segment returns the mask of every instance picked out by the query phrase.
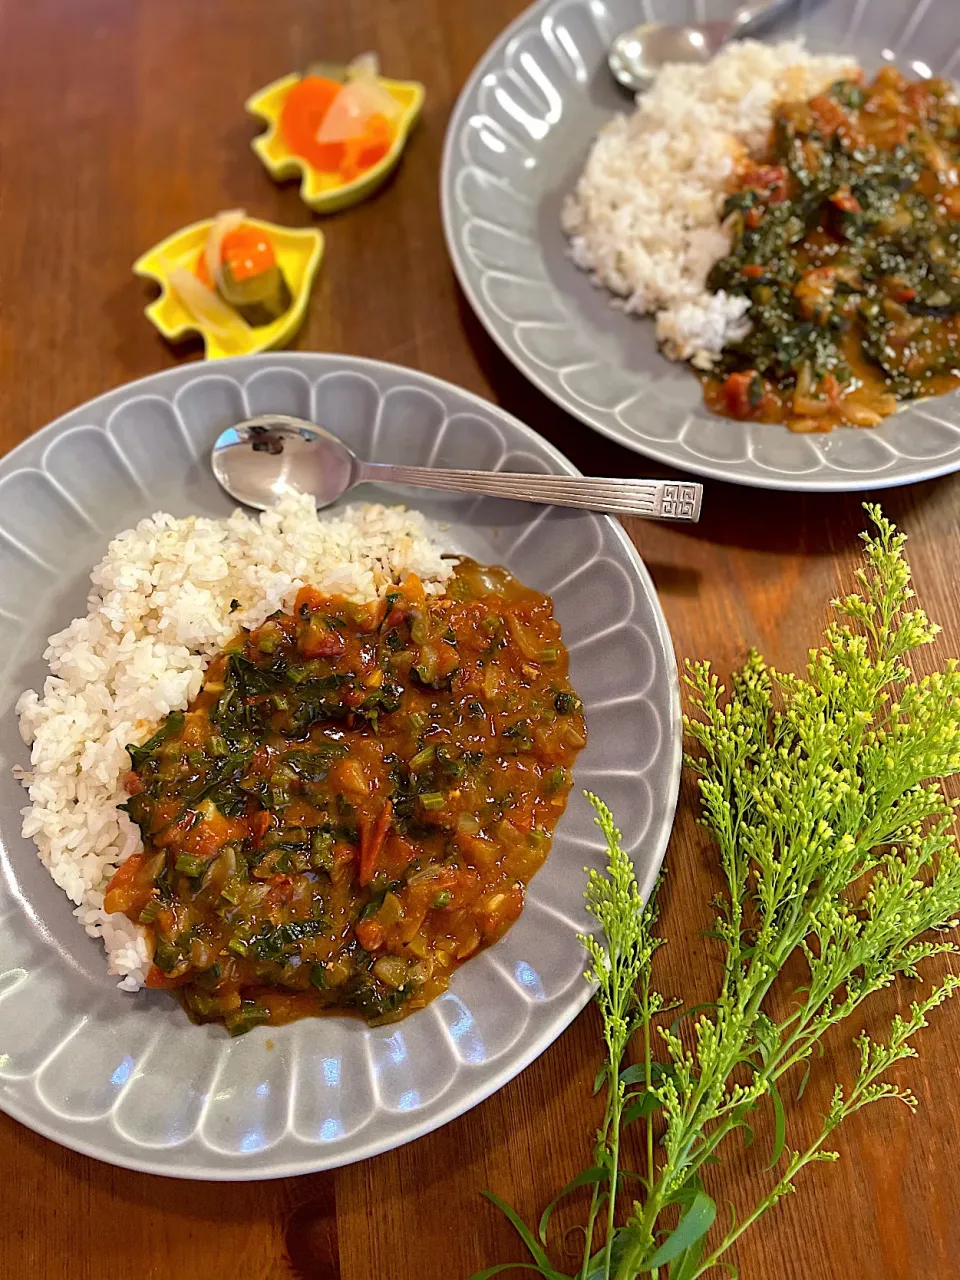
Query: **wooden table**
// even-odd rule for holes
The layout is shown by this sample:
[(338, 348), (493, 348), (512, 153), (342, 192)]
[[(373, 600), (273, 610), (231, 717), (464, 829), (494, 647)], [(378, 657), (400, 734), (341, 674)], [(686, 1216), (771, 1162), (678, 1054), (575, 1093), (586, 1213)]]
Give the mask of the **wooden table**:
[[(629, 476), (657, 469), (578, 425), (527, 385), (489, 341), (458, 292), (444, 247), (436, 191), (444, 129), (457, 92), (486, 45), (523, 5), (519, 0), (0, 0), (0, 452), (79, 402), (126, 381), (198, 356), (168, 349), (141, 315), (148, 288), (129, 273), (139, 252), (178, 227), (232, 205), (292, 226), (311, 222), (292, 185), (275, 187), (248, 148), (257, 126), (241, 109), (248, 92), (314, 57), (344, 58), (375, 47), (391, 74), (427, 84), (426, 110), (397, 177), (377, 199), (324, 223), (329, 251), (298, 348), (357, 353), (424, 369), (496, 401), (541, 431), (585, 470)], [(145, 1280), (453, 1280), (521, 1254), (511, 1230), (479, 1193), (491, 1187), (531, 1218), (590, 1155), (590, 1088), (599, 1060), (597, 1020), (591, 1008), (528, 1070), (480, 1107), (410, 1146), (333, 1174), (240, 1185), (188, 1184), (130, 1173), (72, 1154), (0, 1116), (0, 1275), (5, 1280), (101, 1280), (131, 1273)], [(916, 1119), (892, 1103), (869, 1110), (841, 1131), (842, 1163), (806, 1174), (799, 1191), (742, 1242), (737, 1259), (746, 1280), (945, 1280), (960, 1273), (960, 1182), (953, 1167), (960, 1116), (960, 1002), (954, 1002), (921, 1041), (925, 1065), (903, 1071), (923, 1104)], [(630, 530), (656, 581), (679, 656), (708, 655), (723, 673), (754, 643), (778, 666), (800, 663), (817, 636), (827, 601), (848, 578), (863, 517), (856, 496), (809, 498), (710, 484), (700, 527), (684, 530), (634, 523)], [(694, 1003), (713, 945), (699, 936), (717, 879), (686, 782), (669, 857), (661, 985)], [(959, 483), (951, 478), (884, 494), (885, 509), (908, 531), (916, 584), (929, 611), (945, 628), (944, 650), (960, 650), (956, 579)], [(763, 1185), (763, 1141), (731, 1160), (710, 1185), (721, 1207)], [(845, 1079), (852, 1065), (846, 1035), (834, 1040), (801, 1105), (802, 1129), (812, 1135), (836, 1071)], [(873, 1017), (911, 998), (898, 989), (874, 1007)]]

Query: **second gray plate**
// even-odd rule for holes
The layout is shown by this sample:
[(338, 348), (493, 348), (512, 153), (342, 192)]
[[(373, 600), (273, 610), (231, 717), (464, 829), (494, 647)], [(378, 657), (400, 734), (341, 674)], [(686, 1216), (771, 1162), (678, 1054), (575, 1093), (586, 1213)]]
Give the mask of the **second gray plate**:
[[(673, 365), (657, 352), (652, 320), (625, 315), (571, 263), (558, 219), (562, 200), (573, 187), (598, 128), (617, 111), (630, 110), (629, 98), (616, 87), (605, 64), (606, 51), (613, 36), (642, 20), (691, 21), (730, 15), (735, 0), (540, 0), (509, 26), (484, 55), (464, 89), (448, 126), (441, 181), (446, 240), (457, 274), (472, 307), (502, 350), (535, 385), (581, 421), (647, 457), (703, 475), (764, 488), (837, 492), (900, 485), (960, 469), (960, 393), (909, 406), (874, 430), (842, 429), (823, 436), (796, 435), (777, 425), (736, 422), (709, 414), (702, 406), (699, 384), (686, 366)], [(850, 52), (869, 70), (892, 60), (908, 75), (955, 74), (960, 63), (954, 0), (804, 0), (768, 36), (773, 40), (803, 33), (812, 52)]]

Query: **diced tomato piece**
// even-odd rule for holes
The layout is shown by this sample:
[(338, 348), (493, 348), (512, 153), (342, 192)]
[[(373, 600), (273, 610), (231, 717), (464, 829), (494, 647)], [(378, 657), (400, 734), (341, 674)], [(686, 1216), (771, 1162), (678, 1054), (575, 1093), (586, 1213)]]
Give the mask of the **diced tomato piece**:
[(820, 387), (823, 393), (831, 404), (835, 405), (841, 396), (841, 387), (836, 377), (832, 373), (824, 376), (820, 383)]
[(527, 834), (532, 830), (536, 798), (534, 793), (525, 794), (521, 804), (512, 806), (509, 812), (509, 823), (520, 832)]
[(144, 853), (137, 853), (130, 856), (119, 866), (110, 881), (104, 897), (104, 909), (109, 913), (122, 913), (132, 916), (139, 915), (153, 891), (153, 879), (143, 873), (148, 860)]
[(423, 609), (426, 604), (425, 594), (422, 582), (417, 575), (410, 573), (403, 583), (401, 589), (407, 600), (413, 607)]
[(754, 370), (731, 373), (725, 380), (722, 388), (727, 409), (730, 415), (744, 421), (754, 416), (760, 402), (754, 398), (756, 385), (755, 379), (759, 376)]
[(153, 963), (147, 973), (144, 984), (150, 989), (165, 990), (173, 990), (184, 985), (191, 980), (192, 975), (190, 971), (176, 977), (168, 976)]
[(756, 279), (763, 277), (766, 269), (760, 264), (747, 264), (741, 269), (741, 274), (747, 278)]
[(370, 823), (369, 819), (362, 819), (360, 825), (360, 853), (358, 877), (360, 885), (368, 885), (373, 878), (378, 858), (389, 831), (392, 820), (392, 803), (388, 800), (381, 810), (375, 823)]
[(930, 84), (921, 80), (908, 83), (903, 91), (903, 100), (906, 107), (922, 118), (930, 114), (930, 109), (936, 107), (936, 97), (930, 93)]
[(763, 219), (763, 212), (761, 208), (757, 207), (753, 207), (746, 213), (745, 221), (748, 227), (755, 230), (761, 223)]
[(417, 847), (409, 841), (392, 832), (386, 840), (383, 851), (380, 857), (380, 865), (393, 878), (400, 878), (403, 873), (417, 854)]
[(787, 169), (780, 165), (768, 165), (766, 166), (757, 166), (747, 170), (740, 183), (741, 188), (751, 188), (764, 193), (765, 202), (769, 204), (778, 204), (787, 198)]
[(809, 107), (813, 113), (816, 126), (820, 134), (825, 138), (832, 137), (842, 125), (848, 122), (848, 117), (841, 106), (834, 100), (824, 95), (818, 95), (810, 100)]
[(485, 942), (494, 942), (509, 925), (518, 919), (522, 912), (524, 901), (524, 893), (523, 886), (518, 884), (513, 886), (502, 894), (495, 907), (482, 918), (481, 925)]
[(294, 885), (292, 876), (281, 874), (272, 877), (270, 883), (270, 890), (264, 901), (269, 909), (278, 908), (289, 903)]
[(893, 295), (896, 301), (903, 303), (908, 303), (914, 300), (917, 295), (917, 290), (910, 287), (901, 287), (896, 290)]
[(802, 315), (807, 319), (820, 319), (821, 323), (825, 322), (829, 315), (829, 309), (836, 290), (836, 270), (831, 267), (819, 267), (808, 270), (794, 288), (794, 295), (797, 299)]
[(314, 616), (300, 635), (298, 642), (299, 652), (308, 659), (338, 656), (344, 652), (345, 646), (344, 640), (338, 631), (325, 627), (317, 616)]
[(853, 213), (861, 212), (862, 208), (859, 202), (853, 194), (848, 185), (844, 184), (829, 196), (829, 201), (837, 208), (844, 212)]
[(175, 910), (171, 907), (161, 908), (157, 915), (155, 922), (156, 929), (161, 933), (170, 933), (175, 929), (177, 922), (177, 915)]
[(250, 834), (251, 824), (247, 818), (229, 818), (218, 812), (211, 817), (203, 819), (195, 824), (185, 836), (182, 842), (183, 851), (193, 856), (204, 858), (209, 858), (216, 854), (222, 846), (232, 841), (241, 841)]
[(296, 597), (294, 607), (294, 613), (299, 615), (302, 607), (306, 605), (309, 610), (316, 610), (325, 604), (326, 598), (319, 590), (311, 586), (304, 586), (299, 591)]
[(167, 804), (159, 803), (154, 810), (151, 841), (156, 849), (166, 848), (180, 842), (198, 818), (195, 811), (189, 810), (174, 821), (173, 814), (176, 810), (178, 802), (174, 800)]
[(383, 928), (373, 920), (360, 920), (355, 926), (355, 933), (358, 941), (363, 949), (369, 952), (374, 951), (382, 947), (384, 940)]
[(250, 821), (253, 834), (259, 842), (274, 823), (276, 818), (270, 811), (262, 810), (255, 814)]

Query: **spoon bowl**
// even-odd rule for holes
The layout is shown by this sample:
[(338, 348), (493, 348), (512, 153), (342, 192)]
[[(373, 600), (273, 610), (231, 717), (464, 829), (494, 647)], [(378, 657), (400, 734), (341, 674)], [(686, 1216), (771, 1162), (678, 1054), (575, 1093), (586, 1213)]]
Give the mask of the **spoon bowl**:
[(319, 509), (328, 506), (359, 481), (360, 460), (339, 439), (321, 427), (295, 418), (277, 415), (264, 415), (221, 432), (212, 449), (211, 464), (216, 480), (234, 498), (246, 506), (264, 510), (292, 491), (312, 493)]
[(705, 23), (694, 27), (676, 26), (653, 22), (643, 24), (624, 32), (613, 41), (608, 56), (610, 69), (618, 83), (634, 92), (640, 92), (647, 87), (662, 67), (668, 63), (692, 63), (709, 61), (730, 37), (730, 24), (726, 22)]
[(661, 68), (670, 63), (701, 63), (709, 61), (727, 41), (748, 36), (760, 22), (768, 19), (788, 5), (793, 0), (756, 0), (756, 3), (742, 4), (728, 20), (705, 22), (687, 26), (648, 22), (627, 30), (614, 39), (607, 54), (609, 67), (616, 81), (635, 94), (646, 90)]
[(417, 467), (366, 462), (358, 459), (342, 441), (319, 426), (291, 416), (267, 414), (241, 423), (222, 432), (213, 445), (210, 462), (217, 481), (233, 498), (246, 505), (263, 511), (291, 492), (311, 494), (319, 508), (328, 507), (352, 487), (363, 482), (400, 483), (448, 491), (506, 497), (524, 501), (684, 522), (699, 520), (703, 486), (692, 482), (594, 478)]

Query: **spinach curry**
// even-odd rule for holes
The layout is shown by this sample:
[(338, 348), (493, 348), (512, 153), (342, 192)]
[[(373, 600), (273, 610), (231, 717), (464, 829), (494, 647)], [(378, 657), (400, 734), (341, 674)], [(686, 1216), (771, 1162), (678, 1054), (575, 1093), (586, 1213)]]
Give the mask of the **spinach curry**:
[(373, 1024), (398, 1019), (443, 992), (453, 968), (502, 934), (522, 911), (525, 885), (546, 857), (554, 828), (566, 805), (573, 761), (586, 740), (582, 707), (567, 678), (567, 657), (549, 597), (527, 589), (504, 571), (461, 560), (442, 598), (427, 598), (416, 576), (380, 601), (360, 606), (304, 587), (291, 614), (276, 613), (256, 631), (243, 633), (209, 664), (201, 692), (186, 712), (169, 715), (149, 742), (131, 751), (127, 810), (140, 827), (145, 849), (121, 864), (108, 887), (105, 906), (145, 925), (154, 950), (147, 986), (174, 989), (195, 1021), (223, 1021), (233, 1035), (261, 1022), (280, 1022), (330, 1009), (355, 1011)]
[(957, 260), (960, 243), (960, 110), (948, 81), (937, 79), (909, 82), (893, 68), (884, 68), (870, 85), (846, 79), (808, 102), (780, 106), (765, 162), (750, 165), (739, 177), (724, 210), (734, 247), (710, 272), (709, 288), (751, 298), (751, 333), (725, 351), (717, 368), (704, 380), (708, 407), (734, 418), (786, 422), (795, 432), (829, 431), (834, 425), (874, 426), (896, 409), (898, 399), (940, 394), (960, 384), (960, 279)]

